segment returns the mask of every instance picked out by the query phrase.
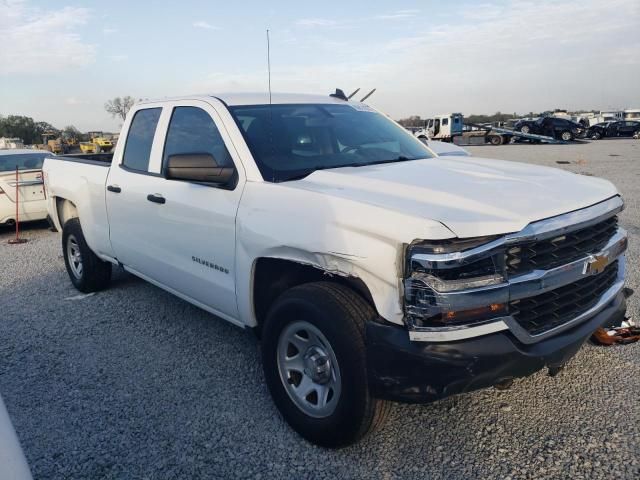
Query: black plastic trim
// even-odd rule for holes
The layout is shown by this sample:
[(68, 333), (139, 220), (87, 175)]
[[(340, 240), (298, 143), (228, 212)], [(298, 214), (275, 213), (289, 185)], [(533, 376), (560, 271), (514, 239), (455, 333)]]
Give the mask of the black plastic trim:
[(160, 204), (164, 204), (166, 203), (166, 199), (164, 197), (157, 195), (153, 194), (149, 194), (148, 196), (147, 194), (147, 200), (151, 202)]
[(489, 387), (511, 379), (528, 376), (545, 367), (560, 367), (569, 361), (597, 328), (605, 324), (614, 325), (621, 323), (626, 311), (626, 302), (622, 291), (601, 312), (578, 326), (531, 345), (522, 344), (508, 331), (500, 332), (464, 340), (448, 342), (410, 342), (406, 328), (393, 324), (369, 321), (366, 326), (367, 366), (370, 388), (374, 396), (384, 399), (408, 403), (428, 403), (453, 395)]
[(128, 167), (121, 163), (121, 164), (117, 165), (122, 169), (130, 173), (138, 174), (143, 175), (164, 178), (161, 174), (153, 172), (149, 172), (148, 170), (142, 171), (144, 170), (131, 169), (133, 168)]

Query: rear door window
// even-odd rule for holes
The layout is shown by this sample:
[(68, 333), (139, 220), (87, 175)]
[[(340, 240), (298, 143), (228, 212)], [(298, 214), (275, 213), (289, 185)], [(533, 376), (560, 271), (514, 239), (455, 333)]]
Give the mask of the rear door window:
[(162, 108), (150, 108), (140, 110), (136, 112), (128, 131), (123, 158), (123, 165), (128, 169), (145, 172), (148, 171), (150, 156), (156, 129)]
[(200, 154), (207, 153), (212, 155), (220, 167), (233, 167), (233, 162), (222, 137), (211, 116), (204, 110), (197, 107), (185, 106), (175, 108), (171, 118), (166, 138), (163, 159), (163, 168), (170, 156), (178, 154)]

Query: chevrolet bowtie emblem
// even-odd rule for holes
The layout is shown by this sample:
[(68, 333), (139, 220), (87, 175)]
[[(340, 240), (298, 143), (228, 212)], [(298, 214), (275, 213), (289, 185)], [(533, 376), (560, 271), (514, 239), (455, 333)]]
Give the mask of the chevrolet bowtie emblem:
[(608, 255), (592, 255), (585, 263), (583, 271), (583, 274), (594, 275), (598, 274), (604, 271), (609, 263)]

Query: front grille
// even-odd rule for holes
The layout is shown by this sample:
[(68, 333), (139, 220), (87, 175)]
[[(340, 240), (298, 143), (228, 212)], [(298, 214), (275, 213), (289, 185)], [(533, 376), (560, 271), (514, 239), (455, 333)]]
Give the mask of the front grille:
[(618, 226), (617, 216), (613, 216), (597, 224), (552, 238), (538, 241), (519, 244), (509, 247), (505, 255), (505, 259), (508, 275), (513, 276), (533, 271), (537, 269), (546, 270), (560, 266), (601, 251), (611, 237), (616, 233)]
[(616, 282), (618, 270), (618, 261), (615, 261), (605, 268), (603, 272), (597, 275), (584, 278), (573, 283), (542, 294), (527, 298), (510, 302), (510, 312), (520, 325), (532, 335), (539, 334), (565, 323), (585, 312), (595, 305), (603, 294)]

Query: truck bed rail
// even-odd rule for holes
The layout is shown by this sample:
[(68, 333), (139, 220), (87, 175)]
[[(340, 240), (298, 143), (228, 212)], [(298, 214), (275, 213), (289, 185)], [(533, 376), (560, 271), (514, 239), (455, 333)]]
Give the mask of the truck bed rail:
[(111, 164), (113, 157), (113, 153), (99, 153), (97, 154), (72, 154), (58, 155), (51, 157), (52, 159), (75, 162), (80, 163), (91, 164), (100, 166), (109, 167)]

